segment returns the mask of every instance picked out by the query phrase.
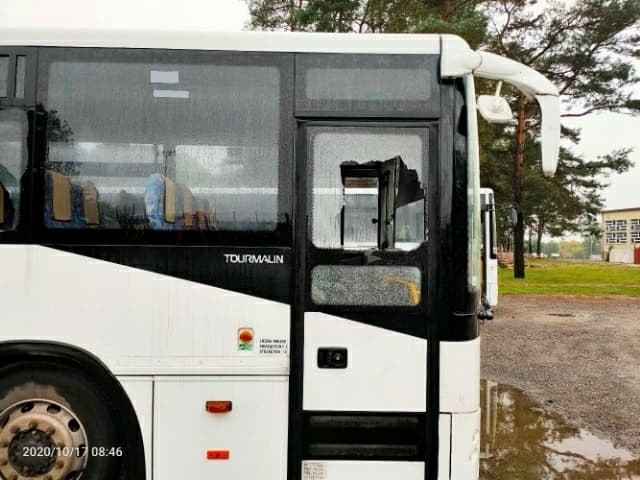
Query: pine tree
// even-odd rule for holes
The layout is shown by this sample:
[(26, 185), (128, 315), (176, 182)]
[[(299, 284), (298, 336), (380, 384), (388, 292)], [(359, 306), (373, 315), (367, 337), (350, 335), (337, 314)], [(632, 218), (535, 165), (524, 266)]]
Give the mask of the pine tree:
[(251, 16), (251, 27), (255, 29), (270, 30), (374, 33), (426, 32), (431, 33), (451, 33), (463, 35), (474, 47), (482, 42), (486, 31), (486, 17), (477, 7), (483, 2), (479, 0), (284, 0), (247, 0)]
[[(491, 19), (486, 47), (496, 53), (513, 59), (537, 70), (555, 83), (568, 110), (563, 116), (568, 117), (584, 116), (599, 111), (609, 111), (636, 114), (640, 113), (640, 99), (633, 98), (630, 86), (640, 80), (629, 61), (630, 56), (638, 53), (639, 36), (636, 28), (640, 23), (640, 0), (584, 0), (569, 6), (558, 0), (548, 0), (544, 6), (535, 2), (501, 0), (490, 3), (488, 12)], [(538, 203), (552, 205), (548, 211), (538, 210), (539, 219), (556, 208), (557, 225), (563, 214), (558, 208), (558, 201), (566, 211), (565, 220), (574, 220), (580, 208), (594, 207), (598, 202), (596, 175), (607, 170), (619, 172), (629, 168), (628, 151), (617, 151), (596, 161), (585, 162), (566, 149), (562, 155), (557, 179), (541, 184), (549, 187), (536, 190)], [(526, 100), (524, 95), (511, 90), (517, 125), (512, 133), (510, 181), (500, 189), (510, 191), (510, 201), (518, 206), (518, 221), (514, 228), (514, 277), (524, 279), (524, 240), (528, 209), (526, 190), (534, 187), (529, 171), (534, 167), (527, 159), (527, 144), (538, 136), (539, 122), (537, 108)], [(565, 129), (568, 138), (576, 141), (579, 137), (578, 132)], [(578, 178), (583, 183), (584, 191), (574, 187)], [(555, 201), (542, 200), (545, 196), (558, 197)], [(568, 195), (575, 203), (565, 201)]]
[[(550, 78), (560, 89), (563, 102), (569, 109), (564, 116), (582, 116), (599, 111), (640, 113), (640, 100), (632, 98), (629, 86), (639, 79), (627, 59), (632, 55), (640, 56), (640, 35), (634, 33), (640, 18), (640, 0), (582, 0), (570, 6), (559, 0), (547, 0), (544, 4), (532, 0), (247, 0), (251, 12), (251, 28), (269, 30), (348, 32), (401, 32), (454, 33), (464, 37), (474, 48), (478, 46), (528, 65)], [(512, 102), (518, 122), (516, 128), (480, 124), (483, 185), (494, 188), (498, 201), (516, 205), (518, 213), (517, 223), (513, 228), (515, 252), (514, 276), (524, 278), (524, 243), (525, 225), (530, 224), (536, 228), (538, 241), (546, 231), (554, 233), (573, 231), (592, 218), (603, 203), (598, 193), (605, 184), (597, 181), (598, 175), (608, 171), (621, 172), (629, 168), (628, 151), (620, 150), (600, 159), (587, 161), (574, 155), (568, 148), (562, 150), (558, 174), (552, 179), (543, 179), (538, 163), (539, 114), (537, 106), (513, 89), (504, 88)], [(579, 141), (579, 132), (563, 128), (564, 137), (574, 142)], [(481, 81), (479, 91), (494, 86)]]

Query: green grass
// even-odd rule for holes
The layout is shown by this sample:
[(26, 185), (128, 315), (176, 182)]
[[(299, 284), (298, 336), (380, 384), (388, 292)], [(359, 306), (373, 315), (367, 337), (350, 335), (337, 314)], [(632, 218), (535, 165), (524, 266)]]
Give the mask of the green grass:
[(622, 295), (640, 298), (640, 268), (636, 267), (599, 263), (571, 263), (552, 260), (528, 260), (525, 279), (513, 279), (513, 268), (499, 268), (499, 288), (500, 294), (533, 294), (550, 295), (548, 294), (599, 296)]

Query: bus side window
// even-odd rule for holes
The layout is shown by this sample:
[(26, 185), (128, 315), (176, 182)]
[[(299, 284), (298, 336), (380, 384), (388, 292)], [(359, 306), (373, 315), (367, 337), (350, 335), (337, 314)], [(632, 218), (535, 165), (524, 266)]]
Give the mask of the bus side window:
[(20, 181), (26, 167), (26, 150), (27, 120), (24, 111), (16, 108), (12, 109), (0, 110), (0, 232), (13, 230), (18, 226), (21, 188)]
[[(39, 89), (47, 116), (47, 167), (65, 174), (73, 184), (82, 187), (88, 180), (96, 188), (90, 198), (81, 202), (89, 211), (84, 221), (72, 227), (79, 229), (167, 231), (203, 230), (276, 232), (289, 208), (288, 190), (280, 191), (282, 180), (280, 170), (290, 159), (281, 153), (288, 148), (282, 141), (283, 120), (292, 100), (281, 94), (290, 60), (289, 56), (194, 54), (159, 52), (151, 58), (146, 53), (133, 51), (82, 51), (61, 49), (44, 52), (38, 64), (42, 74)], [(179, 84), (167, 91), (158, 72), (170, 72)], [(50, 228), (70, 228), (73, 222), (46, 224)], [(198, 200), (206, 200), (213, 208), (198, 208)], [(148, 239), (160, 238), (150, 233)]]

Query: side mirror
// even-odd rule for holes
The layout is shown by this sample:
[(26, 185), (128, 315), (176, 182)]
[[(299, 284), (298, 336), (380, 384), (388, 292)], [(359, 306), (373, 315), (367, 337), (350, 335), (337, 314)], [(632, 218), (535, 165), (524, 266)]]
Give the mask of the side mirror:
[(513, 123), (513, 114), (510, 106), (506, 99), (497, 95), (482, 95), (477, 98), (477, 107), (480, 114), (485, 120), (491, 123), (497, 123), (508, 124)]
[(560, 117), (560, 101), (558, 96), (548, 95), (536, 95), (536, 99), (540, 107), (542, 120), (541, 128), (542, 166), (543, 173), (547, 176), (554, 176), (557, 167), (559, 156), (561, 128)]

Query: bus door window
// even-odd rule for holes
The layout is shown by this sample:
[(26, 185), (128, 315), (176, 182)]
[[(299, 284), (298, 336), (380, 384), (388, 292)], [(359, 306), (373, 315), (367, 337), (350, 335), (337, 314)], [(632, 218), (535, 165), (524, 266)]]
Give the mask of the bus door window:
[(312, 242), (319, 249), (370, 249), (374, 248), (412, 250), (425, 240), (425, 207), (424, 203), (425, 167), (428, 145), (427, 129), (402, 128), (338, 127), (313, 127), (309, 138), (312, 166), (310, 170), (312, 191), (310, 209), (312, 213)]
[(393, 265), (369, 265), (365, 266), (345, 265), (319, 265), (314, 267), (311, 273), (311, 297), (315, 305), (391, 307), (395, 306), (414, 307), (421, 302), (421, 273), (419, 268), (413, 266)]
[(316, 250), (312, 254), (310, 274), (311, 300), (315, 305), (322, 305), (328, 308), (359, 307), (416, 307), (421, 305), (423, 282), (420, 264), (410, 255), (403, 251), (416, 250), (425, 239), (425, 178), (428, 147), (428, 128), (350, 127), (309, 127), (311, 235), (311, 241)]
[(25, 171), (26, 165), (26, 140), (28, 128), (28, 124), (25, 112), (21, 109), (0, 110), (0, 231), (14, 230), (18, 224), (19, 208), (21, 188), (21, 178)]

